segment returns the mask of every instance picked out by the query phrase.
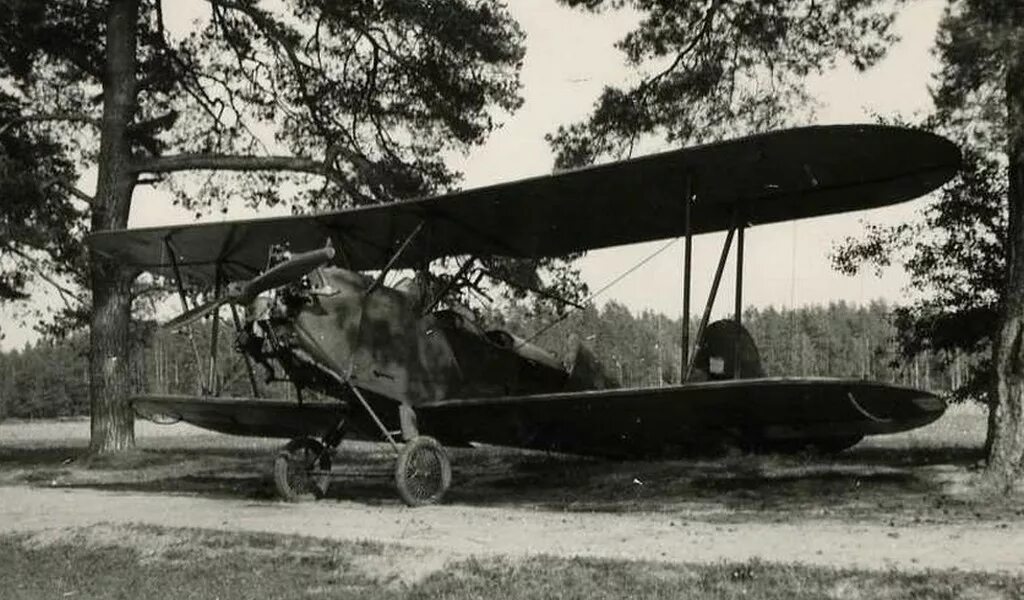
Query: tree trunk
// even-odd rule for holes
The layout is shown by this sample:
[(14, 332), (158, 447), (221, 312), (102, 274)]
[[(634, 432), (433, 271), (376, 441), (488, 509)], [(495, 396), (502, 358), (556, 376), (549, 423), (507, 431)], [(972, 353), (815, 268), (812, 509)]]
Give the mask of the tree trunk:
[[(131, 391), (130, 287), (135, 274), (124, 271), (120, 266), (92, 253), (90, 258), (93, 299), (89, 360), (90, 376), (91, 436), (90, 449), (97, 454), (131, 448), (134, 444), (134, 415), (127, 402)], [(136, 27), (138, 16), (137, 0), (110, 0), (106, 27), (106, 66), (103, 85), (104, 104), (98, 165), (98, 182), (92, 212), (91, 231), (123, 228), (127, 226), (131, 197), (136, 180), (131, 161), (131, 149), (127, 133), (135, 111)]]
[(988, 437), (988, 458), (985, 476), (989, 483), (1004, 491), (1010, 490), (1024, 471), (1024, 62), (1012, 54), (1008, 59), (1006, 76), (1007, 128), (1007, 150), (1009, 161), (1008, 275), (1003, 299), (1001, 321), (994, 349), (994, 388), (990, 407)]

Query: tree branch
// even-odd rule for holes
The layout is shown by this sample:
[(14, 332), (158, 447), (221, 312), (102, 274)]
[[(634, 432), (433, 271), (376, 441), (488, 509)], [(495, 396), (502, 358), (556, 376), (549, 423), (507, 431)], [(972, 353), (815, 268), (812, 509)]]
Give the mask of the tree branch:
[(131, 297), (133, 301), (145, 297), (163, 293), (170, 294), (177, 292), (177, 287), (168, 285), (151, 285), (138, 290), (133, 290)]
[(88, 305), (85, 299), (72, 290), (62, 285), (52, 277), (48, 276), (39, 261), (12, 245), (9, 244), (4, 247), (7, 251), (22, 258), (37, 276), (56, 290), (66, 308), (73, 309), (69, 298), (84, 306)]
[(702, 19), (702, 24), (700, 29), (683, 49), (678, 52), (673, 62), (666, 68), (649, 79), (641, 83), (636, 91), (642, 96), (646, 96), (647, 92), (652, 88), (662, 79), (670, 73), (674, 72), (682, 63), (683, 59), (710, 35), (715, 17), (722, 0), (711, 0), (707, 10)]
[(90, 205), (94, 202), (94, 198), (75, 186), (63, 181), (56, 183), (59, 185), (72, 195), (85, 202)]
[(43, 181), (39, 187), (46, 188), (50, 186), (57, 186), (63, 189), (73, 196), (85, 202), (91, 206), (95, 199), (90, 195), (75, 186), (68, 178), (57, 176)]
[(138, 173), (164, 173), (191, 170), (263, 171), (295, 171), (329, 176), (330, 168), (325, 163), (304, 157), (282, 156), (247, 156), (212, 154), (178, 154), (144, 159), (136, 162), (134, 170)]

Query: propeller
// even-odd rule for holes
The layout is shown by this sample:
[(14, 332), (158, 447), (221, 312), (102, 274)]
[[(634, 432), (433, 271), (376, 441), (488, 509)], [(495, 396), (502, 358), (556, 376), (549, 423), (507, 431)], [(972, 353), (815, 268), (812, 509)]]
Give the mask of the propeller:
[(244, 283), (236, 282), (230, 285), (224, 295), (187, 311), (164, 324), (163, 329), (176, 329), (200, 319), (227, 303), (248, 304), (263, 292), (283, 286), (297, 280), (333, 259), (335, 254), (334, 248), (329, 246), (324, 248), (303, 253), (296, 254)]

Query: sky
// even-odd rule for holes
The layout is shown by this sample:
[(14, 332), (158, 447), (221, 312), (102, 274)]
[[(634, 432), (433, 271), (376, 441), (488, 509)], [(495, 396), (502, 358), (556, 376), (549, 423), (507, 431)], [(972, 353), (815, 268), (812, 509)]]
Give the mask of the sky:
[[(513, 3), (514, 14), (527, 32), (527, 53), (523, 74), (526, 103), (485, 146), (468, 158), (464, 166), (468, 187), (550, 172), (553, 156), (542, 136), (563, 124), (584, 118), (606, 82), (622, 81), (627, 75), (621, 55), (611, 44), (629, 30), (633, 19), (606, 15), (590, 15), (549, 6), (543, 11), (533, 10), (535, 2)], [(834, 243), (863, 232), (863, 222), (887, 223), (912, 219), (922, 206), (922, 200), (887, 208), (752, 228), (747, 231), (744, 270), (744, 304), (756, 306), (796, 306), (842, 300), (863, 304), (879, 297), (897, 303), (904, 295), (906, 275), (894, 268), (880, 278), (869, 272), (852, 278), (834, 272), (827, 256)], [(926, 0), (908, 4), (895, 26), (902, 42), (894, 46), (886, 59), (864, 74), (847, 65), (809, 82), (809, 89), (820, 105), (812, 124), (872, 122), (875, 114), (908, 117), (931, 108), (927, 85), (938, 64), (930, 53), (944, 2)], [(613, 298), (634, 310), (648, 309), (674, 316), (682, 313), (682, 243), (676, 243), (597, 298), (598, 304)], [(590, 252), (580, 263), (582, 274), (592, 290), (597, 290), (664, 246), (662, 241)], [(694, 239), (692, 305), (704, 306), (725, 234), (708, 234)], [(723, 278), (714, 313), (719, 316), (733, 312), (734, 277)], [(731, 256), (726, 273), (733, 273), (734, 264)]]
[[(463, 157), (455, 157), (451, 164), (464, 173), (464, 187), (470, 188), (550, 173), (554, 155), (542, 137), (559, 126), (586, 118), (604, 85), (625, 82), (631, 75), (613, 44), (635, 25), (636, 15), (612, 10), (596, 15), (559, 6), (551, 0), (510, 0), (509, 7), (527, 35), (522, 76), (524, 104), (514, 115), (506, 115), (502, 125), (485, 144)], [(828, 258), (831, 246), (849, 236), (860, 236), (864, 222), (889, 223), (913, 219), (926, 199), (885, 208), (747, 229), (744, 271), (744, 305), (749, 306), (797, 306), (841, 301), (863, 303), (880, 298), (897, 304), (905, 295), (906, 275), (894, 268), (877, 278), (871, 271), (851, 278), (833, 271)], [(944, 2), (940, 0), (920, 0), (906, 5), (894, 27), (901, 40), (881, 63), (864, 73), (843, 65), (807, 83), (819, 106), (810, 124), (873, 122), (875, 115), (910, 117), (931, 107), (927, 86), (938, 64), (930, 53)], [(595, 299), (599, 305), (614, 299), (635, 311), (650, 310), (677, 317), (682, 309), (682, 244), (678, 241)], [(666, 240), (589, 252), (578, 264), (591, 290), (598, 290), (666, 245)], [(694, 239), (692, 304), (697, 311), (705, 302), (725, 234), (707, 234)], [(172, 206), (168, 198), (144, 189), (136, 192), (129, 226), (141, 226), (193, 222), (193, 214)], [(8, 308), (0, 311), (5, 338), (0, 343), (2, 349), (21, 347), (35, 336), (30, 327), (19, 326)], [(731, 313), (734, 277), (724, 276), (714, 314), (721, 317)], [(227, 215), (236, 218), (253, 215), (235, 207)], [(177, 11), (175, 16), (184, 23), (190, 18), (187, 11)], [(732, 274), (732, 256), (725, 272)], [(656, 144), (651, 150), (670, 149)], [(202, 220), (219, 220), (218, 214)]]

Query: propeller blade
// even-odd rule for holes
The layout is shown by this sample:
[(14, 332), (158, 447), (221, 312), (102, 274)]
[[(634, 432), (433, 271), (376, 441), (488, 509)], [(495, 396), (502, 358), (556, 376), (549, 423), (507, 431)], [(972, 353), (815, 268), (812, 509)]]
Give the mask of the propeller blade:
[(324, 248), (294, 255), (287, 260), (269, 269), (246, 283), (237, 298), (241, 303), (249, 302), (261, 293), (290, 283), (297, 280), (333, 259), (335, 254), (334, 248), (329, 246)]
[(261, 293), (290, 283), (297, 280), (322, 265), (332, 260), (335, 254), (334, 248), (329, 246), (324, 248), (295, 255), (245, 283), (239, 288), (232, 284), (225, 295), (189, 310), (162, 325), (162, 329), (176, 329), (194, 322), (204, 317), (228, 302), (243, 304), (249, 303)]
[(179, 328), (201, 319), (215, 310), (220, 306), (234, 299), (229, 296), (224, 296), (220, 298), (215, 299), (193, 308), (179, 315), (173, 319), (161, 325), (162, 329), (170, 330)]

